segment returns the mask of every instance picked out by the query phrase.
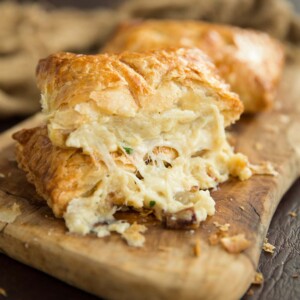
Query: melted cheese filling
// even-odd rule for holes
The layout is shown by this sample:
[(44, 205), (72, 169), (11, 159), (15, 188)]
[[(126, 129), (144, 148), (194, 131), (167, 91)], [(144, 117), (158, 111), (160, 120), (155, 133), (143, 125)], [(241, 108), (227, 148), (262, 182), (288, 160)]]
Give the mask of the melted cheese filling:
[[(113, 224), (112, 230), (122, 233), (128, 231), (128, 226), (116, 221), (113, 216), (119, 206), (130, 206), (136, 209), (147, 208), (153, 209), (157, 218), (162, 220), (165, 214), (174, 214), (188, 208), (193, 208), (198, 223), (215, 213), (215, 203), (207, 189), (216, 187), (218, 183), (225, 181), (230, 174), (247, 180), (252, 174), (246, 157), (240, 154), (234, 154), (226, 139), (223, 118), (218, 108), (214, 104), (204, 103), (196, 110), (174, 108), (165, 112), (148, 114), (138, 112), (135, 117), (99, 116), (80, 126), (69, 133), (65, 142), (65, 146), (79, 148), (92, 157), (99, 168), (106, 167), (105, 177), (99, 178), (99, 182), (92, 195), (73, 199), (69, 204), (64, 216), (68, 229), (73, 232), (84, 234), (95, 230), (101, 236), (106, 235), (110, 230), (109, 226), (95, 229), (95, 225), (100, 223)], [(77, 112), (86, 114), (86, 107), (82, 104), (76, 106)], [(56, 126), (52, 124), (52, 130)], [(99, 164), (99, 158), (103, 163)]]

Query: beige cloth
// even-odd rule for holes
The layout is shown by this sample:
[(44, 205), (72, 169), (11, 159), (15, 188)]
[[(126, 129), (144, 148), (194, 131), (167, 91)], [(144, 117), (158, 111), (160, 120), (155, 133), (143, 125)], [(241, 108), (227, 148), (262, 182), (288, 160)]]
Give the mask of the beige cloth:
[(29, 114), (35, 112), (40, 108), (39, 101), (39, 93), (35, 83), (35, 68), (39, 59), (46, 56), (51, 53), (61, 51), (86, 52), (93, 47), (98, 48), (98, 42), (104, 40), (106, 36), (122, 18), (122, 14), (115, 14), (114, 11), (102, 9), (87, 11), (81, 11), (73, 9), (64, 9), (51, 11), (47, 11), (37, 4), (32, 4), (22, 5), (11, 2), (0, 3), (0, 117), (9, 116), (15, 114)]
[(112, 32), (116, 25), (123, 20), (133, 18), (164, 18), (199, 19), (232, 24), (245, 27), (251, 27), (266, 31), (278, 38), (296, 44), (300, 44), (300, 21), (291, 8), (285, 0), (150, 0), (128, 0), (115, 9), (99, 9), (87, 11), (72, 9), (48, 10), (37, 4), (29, 4), (23, 5), (10, 2), (0, 2), (0, 118), (18, 114), (31, 114), (39, 109), (39, 93), (35, 84), (35, 67), (39, 58), (44, 57), (53, 52), (62, 51), (69, 51), (87, 53), (96, 52)]

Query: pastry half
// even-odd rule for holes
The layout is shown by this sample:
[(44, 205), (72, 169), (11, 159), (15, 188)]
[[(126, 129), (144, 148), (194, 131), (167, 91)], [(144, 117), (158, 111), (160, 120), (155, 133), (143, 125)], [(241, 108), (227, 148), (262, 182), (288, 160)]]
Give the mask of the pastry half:
[(239, 118), (243, 108), (240, 100), (217, 75), (214, 67), (199, 49), (177, 49), (168, 51), (161, 50), (144, 53), (103, 54), (91, 56), (62, 53), (52, 55), (40, 61), (37, 70), (37, 79), (42, 95), (43, 110), (47, 117), (47, 126), (21, 131), (13, 135), (17, 144), (17, 157), (20, 167), (26, 171), (27, 176), (58, 217), (64, 217), (70, 231), (85, 234), (95, 230), (100, 236), (111, 230), (122, 231), (127, 225), (114, 220), (114, 213), (119, 209), (130, 207), (136, 210), (151, 209), (157, 218), (172, 228), (194, 228), (209, 215), (214, 215), (214, 202), (208, 190), (227, 180), (231, 174), (245, 180), (252, 175), (246, 156), (235, 154), (226, 139), (225, 128)]
[(276, 92), (283, 66), (284, 58), (284, 54), (282, 46), (275, 40), (266, 34), (252, 30), (248, 30), (230, 26), (220, 25), (196, 21), (164, 20), (148, 20), (144, 21), (133, 21), (122, 24), (119, 28), (114, 36), (101, 51), (106, 52), (121, 52), (127, 50), (141, 52), (156, 49), (160, 49), (172, 47), (197, 47), (204, 51), (213, 61), (217, 67), (221, 76), (231, 85), (232, 89), (239, 95), (245, 106), (245, 112), (253, 113), (264, 110), (272, 105)]

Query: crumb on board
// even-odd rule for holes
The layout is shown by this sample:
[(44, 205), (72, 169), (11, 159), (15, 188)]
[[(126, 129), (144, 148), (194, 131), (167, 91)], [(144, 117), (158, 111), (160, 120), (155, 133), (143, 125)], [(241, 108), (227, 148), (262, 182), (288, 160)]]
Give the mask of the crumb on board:
[(254, 294), (254, 290), (250, 288), (246, 294), (248, 295), (246, 296), (253, 296)]
[(275, 246), (269, 243), (267, 238), (265, 238), (262, 249), (266, 252), (269, 253), (274, 254), (274, 250), (277, 248)]
[(6, 297), (7, 297), (7, 293), (5, 289), (0, 287), (0, 295)]
[(277, 101), (274, 102), (274, 109), (278, 111), (282, 109), (282, 102), (277, 100)]
[(0, 210), (0, 222), (9, 223), (13, 223), (16, 219), (21, 213), (21, 211), (20, 207), (16, 202), (8, 207), (6, 206), (1, 207)]
[(160, 251), (167, 252), (171, 250), (171, 248), (166, 246), (159, 246), (158, 249)]
[(229, 230), (230, 225), (229, 223), (223, 224), (224, 225), (217, 223), (219, 222), (213, 222), (213, 223), (220, 231), (224, 231), (225, 232)]
[(297, 216), (297, 213), (295, 211), (291, 211), (287, 214), (290, 214), (288, 215), (294, 218), (298, 217)]
[(198, 238), (195, 242), (193, 249), (194, 255), (197, 257), (199, 257), (201, 253), (201, 246), (200, 241)]
[(253, 174), (262, 175), (266, 175), (277, 176), (278, 174), (278, 173), (275, 169), (271, 162), (267, 161), (266, 161), (256, 165), (251, 164), (250, 167)]
[(6, 177), (5, 174), (4, 174), (0, 172), (0, 178), (5, 178)]
[(213, 246), (218, 244), (220, 239), (219, 235), (215, 233), (213, 234), (211, 234), (208, 239), (210, 244), (211, 245)]
[(279, 129), (277, 126), (270, 124), (266, 124), (264, 127), (265, 130), (271, 133), (278, 133)]
[(282, 114), (280, 115), (279, 116), (279, 121), (284, 124), (288, 124), (290, 121), (290, 117), (287, 115)]
[(264, 282), (264, 278), (262, 273), (260, 272), (256, 272), (254, 276), (254, 280), (253, 280), (252, 284), (259, 285), (260, 285)]
[(224, 237), (220, 239), (221, 244), (225, 250), (229, 252), (230, 253), (239, 253), (247, 249), (251, 244), (251, 242), (247, 239), (246, 238), (244, 234), (236, 234), (238, 235), (228, 237)]
[(299, 274), (295, 273), (293, 275), (292, 273), (292, 278), (295, 278), (293, 279), (299, 278)]
[(230, 225), (229, 223), (223, 224), (224, 225), (217, 223), (219, 222), (213, 222), (214, 226), (218, 228), (217, 232), (211, 234), (208, 238), (209, 244), (213, 246), (219, 244), (221, 238), (228, 237), (228, 232)]
[(255, 149), (258, 150), (262, 150), (263, 149), (263, 145), (261, 143), (257, 142), (254, 144)]
[(244, 211), (245, 211), (245, 207), (241, 205), (242, 206), (239, 206), (240, 209)]
[(122, 236), (127, 242), (129, 246), (137, 247), (141, 247), (143, 246), (145, 241), (145, 237), (141, 234), (144, 233), (147, 229), (147, 227), (143, 225), (137, 224), (135, 221), (122, 235)]

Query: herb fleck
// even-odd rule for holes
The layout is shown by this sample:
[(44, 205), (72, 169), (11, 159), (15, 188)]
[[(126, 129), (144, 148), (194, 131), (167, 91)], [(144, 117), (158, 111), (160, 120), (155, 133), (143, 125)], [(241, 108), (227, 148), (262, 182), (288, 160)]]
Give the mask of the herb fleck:
[(133, 153), (133, 149), (129, 147), (125, 147), (124, 145), (123, 149), (127, 152), (126, 153), (130, 155), (131, 154)]
[(156, 205), (156, 201), (151, 200), (149, 203), (150, 207), (154, 207)]

